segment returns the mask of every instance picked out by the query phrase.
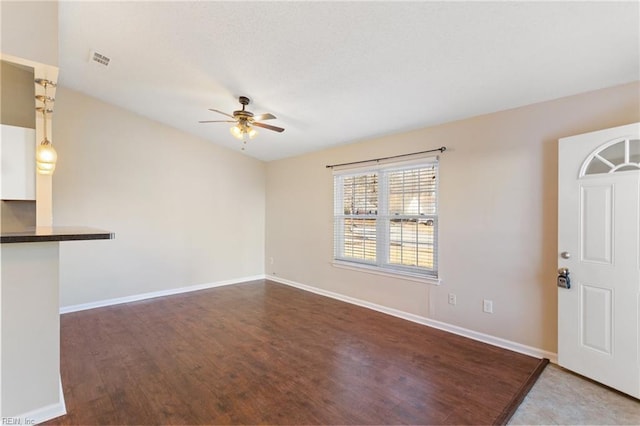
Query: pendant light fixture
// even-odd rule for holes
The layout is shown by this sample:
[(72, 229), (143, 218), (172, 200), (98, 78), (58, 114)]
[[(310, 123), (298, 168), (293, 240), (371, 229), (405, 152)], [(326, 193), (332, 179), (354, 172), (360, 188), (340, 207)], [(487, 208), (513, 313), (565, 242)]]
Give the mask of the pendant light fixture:
[(46, 175), (52, 175), (55, 169), (57, 160), (57, 154), (51, 142), (48, 138), (48, 129), (47, 127), (48, 115), (54, 111), (48, 106), (55, 101), (55, 99), (47, 95), (47, 87), (57, 87), (52, 81), (44, 79), (36, 79), (35, 82), (44, 88), (44, 95), (37, 95), (34, 97), (44, 105), (40, 107), (36, 107), (36, 111), (42, 112), (44, 124), (44, 138), (38, 146), (36, 150), (36, 169), (39, 174)]

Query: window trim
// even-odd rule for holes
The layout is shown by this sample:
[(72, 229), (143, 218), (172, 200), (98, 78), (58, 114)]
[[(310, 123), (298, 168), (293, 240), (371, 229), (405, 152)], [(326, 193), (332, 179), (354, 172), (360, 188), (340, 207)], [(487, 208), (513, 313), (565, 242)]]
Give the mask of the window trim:
[[(333, 169), (334, 202), (333, 211), (334, 232), (333, 245), (332, 266), (340, 268), (424, 283), (439, 285), (443, 282), (439, 270), (439, 210), (438, 206), (439, 196), (439, 156), (430, 155), (401, 161), (383, 161), (370, 165), (360, 165)], [(390, 264), (387, 259), (377, 258), (375, 263), (364, 260), (361, 262), (356, 259), (346, 259), (337, 255), (336, 250), (338, 245), (337, 238), (344, 238), (343, 233), (336, 232), (335, 226), (339, 217), (339, 211), (344, 207), (336, 203), (337, 190), (336, 183), (336, 177), (344, 177), (371, 173), (375, 173), (381, 177), (383, 173), (387, 174), (395, 171), (416, 169), (422, 166), (427, 167), (433, 164), (437, 168), (436, 179), (436, 212), (433, 216), (435, 224), (434, 266), (433, 273), (429, 273), (429, 269), (416, 267)], [(387, 184), (386, 179), (379, 179), (379, 193), (382, 194), (384, 190), (385, 196), (378, 198), (378, 213), (375, 218), (384, 225), (390, 220), (388, 214), (382, 215), (388, 201)], [(376, 238), (382, 237), (378, 230)]]
[(365, 263), (361, 263), (336, 259), (333, 259), (331, 263), (333, 267), (355, 271), (363, 272), (371, 274), (390, 277), (410, 281), (435, 285), (441, 285), (443, 280), (439, 275), (438, 277), (429, 275), (412, 273), (408, 271), (398, 270), (392, 270), (374, 265)]

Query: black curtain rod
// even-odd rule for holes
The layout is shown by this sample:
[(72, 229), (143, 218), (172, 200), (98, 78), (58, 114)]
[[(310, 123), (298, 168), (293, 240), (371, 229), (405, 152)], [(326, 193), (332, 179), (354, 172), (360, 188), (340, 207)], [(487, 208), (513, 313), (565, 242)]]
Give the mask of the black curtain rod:
[(421, 154), (425, 153), (429, 153), (438, 151), (442, 153), (447, 150), (445, 146), (439, 148), (423, 151), (411, 153), (385, 157), (378, 158), (367, 160), (357, 161), (338, 164), (326, 165), (326, 168), (332, 168), (342, 166), (358, 164), (372, 162), (378, 162), (382, 160), (392, 159)]

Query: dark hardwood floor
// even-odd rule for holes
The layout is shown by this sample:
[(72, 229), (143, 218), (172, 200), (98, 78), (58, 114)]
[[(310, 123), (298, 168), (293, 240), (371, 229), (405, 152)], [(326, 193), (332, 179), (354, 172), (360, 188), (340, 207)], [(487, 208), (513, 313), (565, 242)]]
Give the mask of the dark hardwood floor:
[(61, 320), (61, 369), (68, 414), (53, 420), (47, 424), (299, 424), (488, 424), (504, 422), (508, 407), (540, 366), (540, 360), (269, 281), (254, 282), (62, 315)]

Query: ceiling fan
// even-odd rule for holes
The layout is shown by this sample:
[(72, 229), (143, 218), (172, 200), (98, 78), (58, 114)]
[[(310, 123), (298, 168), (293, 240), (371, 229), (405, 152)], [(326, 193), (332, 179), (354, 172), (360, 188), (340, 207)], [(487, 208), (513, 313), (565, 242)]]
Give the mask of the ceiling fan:
[(255, 116), (252, 112), (244, 109), (250, 102), (250, 98), (241, 95), (238, 100), (243, 109), (234, 111), (232, 115), (215, 109), (210, 109), (208, 110), (227, 116), (233, 120), (212, 120), (198, 121), (201, 123), (215, 123), (219, 122), (236, 123), (230, 130), (231, 134), (238, 139), (244, 139), (247, 135), (251, 140), (257, 135), (257, 131), (253, 127), (259, 127), (281, 133), (286, 129), (279, 127), (263, 123), (260, 121), (273, 119), (277, 118), (273, 114), (267, 113)]

